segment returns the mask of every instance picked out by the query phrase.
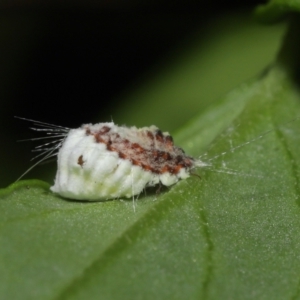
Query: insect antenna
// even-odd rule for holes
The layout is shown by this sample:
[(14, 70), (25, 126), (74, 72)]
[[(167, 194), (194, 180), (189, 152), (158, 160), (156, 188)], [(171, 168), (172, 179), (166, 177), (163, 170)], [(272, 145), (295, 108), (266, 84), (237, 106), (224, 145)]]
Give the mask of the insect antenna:
[[(15, 117), (15, 118), (31, 122), (35, 125), (38, 126), (42, 126), (40, 127), (46, 128), (61, 129), (61, 131), (63, 131), (67, 132), (71, 129), (70, 128), (57, 125), (48, 123), (35, 120), (31, 119), (24, 118), (16, 116)], [(35, 130), (34, 128), (33, 130)]]
[(40, 157), (43, 157), (39, 160), (22, 174), (16, 181), (18, 181), (36, 166), (50, 158), (56, 156), (63, 143), (67, 136), (71, 128), (61, 126), (43, 122), (25, 118), (15, 116), (15, 118), (31, 122), (38, 127), (30, 127), (30, 129), (35, 131), (42, 132), (46, 134), (46, 136), (42, 137), (28, 139), (20, 140), (17, 142), (30, 141), (34, 141), (50, 139), (54, 139), (53, 141), (47, 142), (41, 145), (36, 146), (31, 152), (42, 152), (37, 155), (31, 159), (31, 161), (35, 160)]
[(263, 176), (257, 175), (246, 173), (240, 172), (237, 170), (225, 167), (220, 168), (216, 169), (217, 168), (211, 168), (210, 166), (206, 166), (208, 167), (207, 170), (212, 172), (221, 173), (232, 175), (236, 175), (246, 177), (252, 177), (263, 178)]
[(52, 152), (55, 151), (57, 148), (58, 150), (58, 147), (54, 147), (56, 148), (52, 148), (54, 149), (46, 155), (40, 160), (38, 161), (32, 166), (23, 173), (16, 181), (16, 182), (20, 180), (23, 177), (30, 171), (39, 164), (49, 158), (57, 155), (58, 152), (54, 153)]
[[(252, 143), (264, 137), (270, 133), (271, 132), (275, 130), (274, 128), (269, 130), (268, 130), (250, 140), (235, 147), (231, 148), (227, 151), (221, 152), (220, 154), (216, 155), (209, 159), (208, 158), (208, 162), (205, 166), (205, 164), (204, 162), (204, 167), (206, 166), (210, 166), (211, 165), (210, 162), (229, 153), (233, 153), (236, 150)], [(280, 127), (281, 127), (288, 124), (293, 122), (298, 119), (300, 119), (299, 117), (297, 117), (287, 122), (282, 124)], [(204, 156), (205, 156), (205, 154), (201, 156), (200, 155), (199, 159)]]
[[(207, 170), (212, 172), (229, 174), (230, 175), (238, 175), (246, 177), (252, 177), (263, 178), (263, 176), (250, 174), (248, 172), (247, 174), (234, 169), (227, 168), (226, 166), (223, 166), (219, 168), (215, 168), (213, 165), (213, 161), (218, 158), (222, 157), (228, 154), (229, 153), (233, 153), (233, 152), (258, 140), (261, 139), (270, 133), (278, 128), (285, 126), (285, 125), (293, 122), (296, 120), (300, 119), (300, 117), (297, 117), (293, 119), (286, 122), (275, 128), (268, 130), (253, 138), (245, 142), (234, 147), (232, 147), (228, 150), (220, 153), (208, 159), (207, 156), (207, 152), (200, 156), (199, 157), (199, 158), (195, 160), (195, 167), (205, 168)], [(200, 159), (204, 157), (206, 157), (205, 158), (204, 162)]]

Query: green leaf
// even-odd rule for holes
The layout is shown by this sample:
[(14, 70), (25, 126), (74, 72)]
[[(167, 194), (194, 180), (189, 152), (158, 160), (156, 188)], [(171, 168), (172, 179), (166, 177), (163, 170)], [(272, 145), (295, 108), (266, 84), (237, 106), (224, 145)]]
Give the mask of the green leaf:
[(300, 1), (298, 0), (269, 0), (269, 2), (268, 3), (263, 5), (259, 5), (256, 10), (256, 15), (262, 20), (267, 22), (271, 22), (276, 21), (280, 19), (289, 13), (294, 12), (300, 12)]
[(274, 67), (262, 78), (239, 87), (180, 131), (175, 138), (188, 152), (198, 156), (199, 147), (203, 147), (227, 125), (231, 124), (232, 133), (224, 137), (209, 151), (210, 157), (230, 149), (230, 142), (235, 146), (244, 143), (266, 130), (273, 130), (263, 137), (212, 161), (215, 170), (229, 172), (228, 168), (232, 168), (239, 174), (233, 175), (206, 170), (197, 170), (202, 179), (192, 177), (177, 184), (158, 197), (152, 196), (140, 197), (134, 213), (131, 201), (110, 201), (98, 203), (90, 203), (66, 201), (50, 193), (46, 184), (36, 181), (22, 181), (10, 187), (1, 198), (1, 245), (0, 252), (1, 262), (0, 295), (2, 299), (130, 299), (134, 298), (153, 299), (202, 299), (284, 299), (298, 295), (300, 260), (299, 175), (299, 121), (279, 125), (288, 120), (300, 116), (299, 94), (281, 68)]
[(0, 192), (0, 266), (0, 299), (215, 299), (272, 299), (299, 298), (300, 270), (299, 166), (300, 107), (299, 94), (294, 74), (283, 58), (256, 80), (248, 81), (206, 108), (174, 135), (175, 142), (196, 158), (207, 149), (201, 159), (212, 164), (210, 168), (194, 170), (202, 177), (192, 176), (158, 195), (141, 195), (134, 209), (132, 200), (118, 200), (94, 203), (68, 201), (50, 193), (48, 184), (40, 181), (21, 181)]

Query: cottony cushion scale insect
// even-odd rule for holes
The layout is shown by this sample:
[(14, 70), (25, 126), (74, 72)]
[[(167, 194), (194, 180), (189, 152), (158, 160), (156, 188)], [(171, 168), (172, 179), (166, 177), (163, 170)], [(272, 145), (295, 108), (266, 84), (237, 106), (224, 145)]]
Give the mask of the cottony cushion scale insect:
[(169, 133), (163, 132), (154, 126), (139, 128), (134, 127), (118, 126), (112, 122), (93, 124), (86, 124), (76, 129), (71, 129), (37, 121), (29, 120), (41, 128), (32, 128), (33, 130), (46, 132), (55, 141), (36, 147), (35, 151), (41, 151), (44, 156), (42, 161), (57, 154), (58, 149), (58, 159), (57, 172), (54, 184), (50, 190), (68, 199), (87, 200), (94, 201), (125, 197), (129, 198), (140, 194), (145, 188), (157, 185), (171, 186), (180, 180), (188, 178), (194, 168), (208, 166), (206, 163), (185, 154), (181, 148), (175, 146)]

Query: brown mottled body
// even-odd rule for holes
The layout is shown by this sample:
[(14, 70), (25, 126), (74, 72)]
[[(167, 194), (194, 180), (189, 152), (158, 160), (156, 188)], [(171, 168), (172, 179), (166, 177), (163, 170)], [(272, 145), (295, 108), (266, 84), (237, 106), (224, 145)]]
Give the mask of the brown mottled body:
[(134, 127), (134, 131), (130, 128), (123, 127), (127, 130), (121, 130), (115, 131), (114, 127), (104, 126), (98, 130), (94, 130), (87, 125), (85, 125), (86, 134), (94, 136), (96, 142), (105, 144), (108, 150), (118, 153), (120, 158), (131, 161), (133, 165), (139, 166), (145, 170), (158, 174), (162, 174), (168, 172), (175, 175), (179, 173), (182, 168), (191, 169), (194, 165), (194, 159), (191, 157), (186, 155), (182, 149), (174, 145), (172, 137), (168, 133), (164, 133), (155, 126), (144, 128), (138, 129)]

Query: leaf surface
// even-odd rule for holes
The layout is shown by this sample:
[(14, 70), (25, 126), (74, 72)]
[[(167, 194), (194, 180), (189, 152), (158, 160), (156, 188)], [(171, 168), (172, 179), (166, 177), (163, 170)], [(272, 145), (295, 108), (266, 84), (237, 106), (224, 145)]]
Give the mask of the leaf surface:
[[(0, 191), (0, 266), (0, 299), (272, 299), (299, 298), (300, 288), (300, 210), (300, 168), (300, 109), (299, 94), (295, 72), (291, 72), (292, 64), (285, 64), (286, 60), (281, 59), (258, 78), (245, 82), (211, 105), (206, 105), (204, 110), (177, 131), (174, 137), (176, 145), (180, 145), (187, 153), (208, 163), (211, 167), (194, 170), (197, 175), (180, 182), (158, 195), (152, 192), (140, 196), (134, 207), (132, 200), (119, 200), (91, 203), (65, 200), (51, 193), (47, 183), (35, 180), (21, 181)], [(280, 56), (293, 55), (298, 51), (288, 51)]]
[(270, 22), (276, 21), (280, 19), (289, 13), (294, 12), (300, 12), (300, 1), (298, 0), (271, 0), (267, 3), (262, 5), (257, 6), (256, 12), (257, 16), (263, 21), (268, 22), (272, 21)]
[[(292, 118), (300, 116), (299, 95), (282, 68), (273, 68), (262, 78), (239, 87), (176, 134), (175, 139), (187, 152), (197, 156), (200, 148), (208, 145), (222, 130), (230, 125), (228, 132), (216, 141), (203, 159), (212, 163), (212, 168), (196, 170), (202, 178), (192, 177), (179, 183), (160, 195), (141, 196), (134, 213), (131, 201), (112, 201), (93, 203), (66, 201), (50, 193), (47, 185), (38, 181), (22, 181), (1, 192), (1, 244), (6, 246), (0, 248), (1, 266), (6, 271), (1, 273), (0, 287), (1, 298), (26, 299), (96, 299), (168, 298), (211, 299), (229, 298), (242, 299), (281, 299), (298, 295), (300, 261), (299, 174), (299, 121), (283, 124)], [(214, 157), (256, 137), (255, 141), (215, 158)], [(260, 138), (260, 133), (272, 130)]]

